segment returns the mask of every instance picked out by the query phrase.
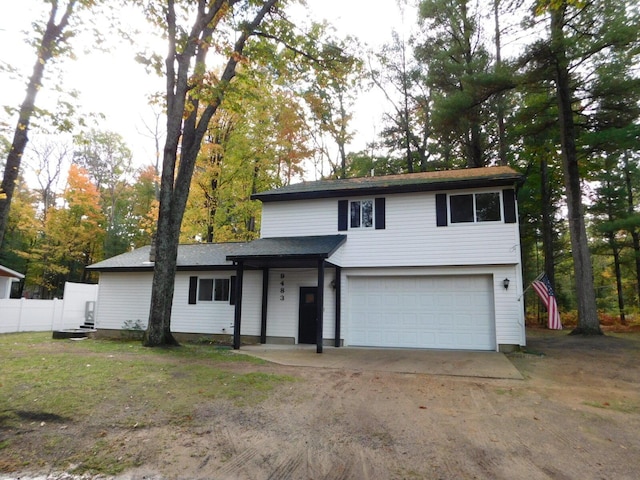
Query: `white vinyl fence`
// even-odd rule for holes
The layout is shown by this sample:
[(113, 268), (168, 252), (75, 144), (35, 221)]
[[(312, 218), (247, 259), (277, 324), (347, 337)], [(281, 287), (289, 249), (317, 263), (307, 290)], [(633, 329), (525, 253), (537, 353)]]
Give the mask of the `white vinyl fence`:
[(85, 323), (85, 313), (88, 307), (92, 312), (98, 295), (98, 285), (81, 284), (66, 282), (64, 292), (63, 299), (44, 300), (34, 299), (0, 299), (0, 333), (8, 333), (26, 331), (49, 331), (67, 329), (76, 329)]

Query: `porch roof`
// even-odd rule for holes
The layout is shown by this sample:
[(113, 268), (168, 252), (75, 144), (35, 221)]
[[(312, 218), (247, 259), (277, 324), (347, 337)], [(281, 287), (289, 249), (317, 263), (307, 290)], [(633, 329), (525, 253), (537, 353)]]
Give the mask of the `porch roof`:
[(347, 239), (347, 235), (325, 235), (323, 236), (286, 237), (263, 238), (245, 244), (238, 245), (234, 252), (226, 256), (227, 260), (243, 262), (246, 266), (258, 268), (273, 267), (298, 267), (317, 266), (317, 261), (329, 258)]

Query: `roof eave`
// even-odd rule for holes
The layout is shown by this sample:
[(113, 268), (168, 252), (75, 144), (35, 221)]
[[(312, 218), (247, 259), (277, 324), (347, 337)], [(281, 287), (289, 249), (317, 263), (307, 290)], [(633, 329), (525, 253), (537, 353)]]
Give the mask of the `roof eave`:
[(521, 180), (521, 175), (508, 175), (510, 176), (489, 177), (441, 181), (365, 187), (347, 187), (330, 190), (320, 190), (303, 192), (261, 193), (253, 194), (250, 199), (265, 202), (312, 199), (380, 195), (398, 193), (408, 193), (432, 191), (454, 190), (476, 188), (514, 186)]
[[(148, 266), (125, 266), (99, 267), (92, 267), (94, 266), (87, 267), (87, 269), (100, 272), (153, 272), (154, 266), (150, 265)], [(234, 266), (230, 264), (222, 265), (217, 264), (213, 265), (178, 265), (176, 269), (179, 271), (207, 271), (216, 270), (220, 271), (229, 270), (235, 270)]]

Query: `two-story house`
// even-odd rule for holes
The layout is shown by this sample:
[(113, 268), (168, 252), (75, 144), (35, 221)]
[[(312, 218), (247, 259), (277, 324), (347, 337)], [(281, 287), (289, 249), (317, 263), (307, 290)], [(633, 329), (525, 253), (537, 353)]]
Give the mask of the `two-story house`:
[[(323, 345), (492, 350), (525, 343), (519, 232), (515, 188), (521, 176), (508, 166), (300, 183), (253, 195), (263, 203), (261, 238), (247, 243), (180, 245), (172, 317), (172, 331), (177, 333), (229, 335), (238, 349), (243, 340), (286, 343), (312, 343), (321, 353)], [(101, 272), (96, 326), (100, 331), (121, 329), (124, 321), (145, 323), (148, 316), (152, 267), (147, 246), (91, 266)]]

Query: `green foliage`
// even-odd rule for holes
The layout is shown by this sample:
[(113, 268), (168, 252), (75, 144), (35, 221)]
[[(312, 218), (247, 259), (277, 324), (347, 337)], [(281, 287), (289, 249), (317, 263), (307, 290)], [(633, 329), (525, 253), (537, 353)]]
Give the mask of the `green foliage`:
[(495, 119), (489, 100), (497, 94), (514, 86), (513, 81), (505, 68), (498, 69), (493, 66), (486, 46), (481, 40), (480, 4), (474, 6), (467, 0), (423, 0), (418, 4), (423, 31), (417, 43), (416, 56), (424, 65), (426, 83), (433, 101), (431, 126), (434, 140), (442, 146), (437, 152), (447, 165), (453, 166), (453, 158), (463, 159), (468, 168), (488, 165), (490, 142), (489, 138)]
[(138, 319), (134, 320), (125, 320), (122, 325), (121, 330), (121, 334), (124, 339), (133, 340), (141, 340), (144, 332), (145, 327), (143, 323)]

